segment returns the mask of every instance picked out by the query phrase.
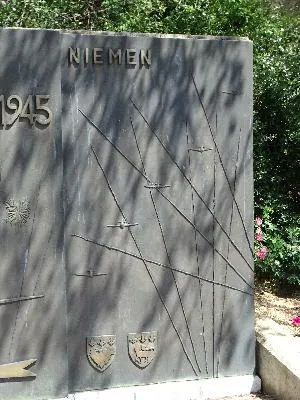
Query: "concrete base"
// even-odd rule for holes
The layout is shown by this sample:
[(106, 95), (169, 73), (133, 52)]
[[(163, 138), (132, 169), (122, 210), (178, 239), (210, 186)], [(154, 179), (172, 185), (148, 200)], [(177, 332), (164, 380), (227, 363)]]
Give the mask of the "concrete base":
[(288, 328), (280, 325), (270, 319), (258, 320), (256, 326), (257, 342), (257, 363), (258, 373), (262, 380), (263, 392), (271, 395), (279, 399), (286, 400), (299, 400), (300, 396), (300, 337), (294, 337)]
[(209, 379), (188, 381), (170, 382), (140, 386), (135, 386), (109, 389), (105, 390), (84, 392), (72, 394), (65, 398), (60, 400), (123, 400), (158, 400), (162, 399), (183, 400), (201, 400), (216, 399), (227, 396), (232, 396), (253, 393), (260, 391), (261, 383), (259, 376), (246, 376), (229, 377), (223, 378)]

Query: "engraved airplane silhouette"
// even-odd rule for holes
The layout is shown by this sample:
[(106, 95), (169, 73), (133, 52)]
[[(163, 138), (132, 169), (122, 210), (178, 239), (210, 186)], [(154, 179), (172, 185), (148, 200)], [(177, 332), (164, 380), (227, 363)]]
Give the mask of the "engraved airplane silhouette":
[(117, 222), (117, 224), (109, 225), (107, 225), (107, 227), (111, 227), (113, 228), (117, 227), (123, 229), (127, 227), (136, 226), (139, 224), (137, 223), (127, 223), (127, 221), (123, 218), (122, 220)]
[(86, 273), (75, 273), (72, 275), (79, 276), (87, 277), (91, 278), (99, 276), (104, 276), (109, 274), (107, 273), (95, 273), (94, 270), (90, 269), (91, 270), (87, 270)]
[(190, 148), (187, 150), (192, 151), (203, 153), (203, 152), (213, 150), (213, 148), (208, 147), (204, 146), (201, 146), (196, 148)]
[(144, 185), (145, 188), (154, 189), (168, 188), (172, 186), (168, 184), (165, 185), (157, 183), (150, 183), (146, 185)]

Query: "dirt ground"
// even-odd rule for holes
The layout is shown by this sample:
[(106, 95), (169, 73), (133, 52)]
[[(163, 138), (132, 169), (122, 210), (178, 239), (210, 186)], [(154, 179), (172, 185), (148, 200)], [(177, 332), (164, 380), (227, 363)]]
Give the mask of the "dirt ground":
[[(298, 331), (292, 327), (291, 322), (292, 317), (296, 315), (300, 315), (300, 287), (297, 289), (291, 289), (285, 288), (281, 290), (275, 290), (270, 284), (266, 283), (267, 284), (256, 284), (255, 303), (255, 310), (256, 318), (262, 319), (267, 318), (271, 318), (276, 322), (289, 328), (292, 334), (299, 335), (300, 330), (298, 327)], [(225, 397), (219, 400), (281, 400), (265, 394), (250, 394), (241, 396)]]
[(300, 287), (297, 289), (293, 289), (283, 288), (282, 290), (274, 292), (269, 284), (262, 285), (256, 284), (255, 307), (256, 318), (270, 318), (279, 324), (287, 326), (293, 334), (297, 334), (296, 329), (291, 324), (292, 317), (296, 315), (300, 315)]
[(262, 394), (250, 394), (248, 395), (238, 396), (230, 397), (226, 397), (218, 400), (261, 400), (277, 400), (270, 396)]

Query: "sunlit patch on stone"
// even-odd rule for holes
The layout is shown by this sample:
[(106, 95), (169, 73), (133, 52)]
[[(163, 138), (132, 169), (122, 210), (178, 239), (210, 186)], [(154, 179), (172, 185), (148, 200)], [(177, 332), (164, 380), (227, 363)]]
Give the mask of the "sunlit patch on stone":
[(19, 225), (17, 226), (23, 225), (28, 221), (30, 214), (30, 205), (28, 200), (26, 199), (19, 200), (9, 199), (5, 204), (5, 205), (7, 216), (5, 219), (6, 222), (11, 224), (12, 225)]

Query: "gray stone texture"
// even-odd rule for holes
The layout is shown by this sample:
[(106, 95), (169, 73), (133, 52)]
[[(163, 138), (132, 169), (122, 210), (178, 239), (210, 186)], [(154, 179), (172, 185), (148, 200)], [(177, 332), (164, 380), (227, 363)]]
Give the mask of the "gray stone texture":
[[(0, 305), (0, 364), (36, 358), (38, 363), (29, 369), (38, 376), (31, 380), (0, 381), (0, 399), (37, 399), (67, 393), (66, 330), (65, 273), (63, 265), (63, 233), (62, 174), (60, 66), (60, 35), (55, 32), (39, 30), (24, 30), (4, 29), (0, 32), (1, 84), (1, 93), (6, 99), (11, 95), (19, 95), (24, 103), (28, 95), (50, 95), (49, 104), (53, 117), (51, 124), (42, 128), (35, 125), (31, 126), (26, 119), (18, 119), (10, 126), (1, 125), (0, 138), (0, 166), (1, 170), (0, 193), (0, 249), (1, 264), (0, 299), (44, 294), (44, 298), (4, 305)], [(29, 203), (30, 213), (26, 223), (21, 225), (6, 221), (8, 217), (6, 205), (11, 199), (17, 204), (23, 200)]]
[[(66, 34), (63, 38), (62, 66), (65, 205), (65, 250), (68, 279), (70, 388), (74, 391), (124, 385), (253, 373), (254, 367), (253, 296), (205, 282), (200, 283), (196, 278), (168, 270), (72, 236), (76, 234), (95, 242), (112, 246), (202, 277), (251, 292), (251, 288), (240, 278), (252, 285), (252, 271), (224, 234), (224, 229), (252, 267), (251, 254), (246, 238), (251, 242), (253, 213), (252, 204), (251, 129), (251, 45), (248, 41), (185, 39), (125, 36)], [(109, 49), (152, 49), (152, 63), (150, 67), (127, 67), (125, 63), (109, 65), (105, 60), (102, 65), (68, 63), (66, 51), (70, 48), (103, 48), (103, 54)], [(86, 360), (84, 336), (114, 334), (117, 338), (117, 351), (112, 365), (101, 374), (91, 368)], [(127, 333), (158, 330), (158, 347), (156, 357), (147, 368), (140, 370), (128, 359)], [(71, 275), (91, 268), (108, 275), (91, 279)], [(125, 229), (106, 227), (122, 220), (123, 216), (130, 222), (139, 224)], [(145, 188), (147, 181), (143, 174), (152, 182), (171, 186), (159, 190)], [(201, 146), (213, 149), (202, 153), (187, 150)], [(227, 258), (238, 274), (226, 263)], [(244, 221), (245, 233), (237, 207)], [(195, 233), (193, 222), (201, 234)]]
[(263, 392), (280, 399), (287, 400), (298, 400), (300, 391), (300, 368), (299, 364), (300, 348), (300, 343), (299, 338), (293, 335), (290, 328), (278, 324), (269, 318), (256, 321), (256, 333), (257, 339), (256, 348), (257, 372), (260, 376), (263, 382)]
[[(36, 398), (45, 394), (55, 396), (66, 392), (66, 381), (70, 392), (184, 379), (194, 379), (253, 374), (254, 368), (253, 265), (251, 251), (253, 223), (252, 141), (252, 43), (246, 40), (209, 38), (183, 38), (146, 36), (19, 30), (1, 30), (1, 42), (3, 93), (33, 93), (49, 94), (53, 117), (51, 125), (42, 131), (18, 120), (11, 130), (1, 130), (1, 197), (3, 216), (7, 198), (29, 198), (32, 205), (31, 217), (25, 225), (18, 229), (1, 220), (2, 262), (1, 297), (13, 297), (17, 294), (46, 294), (44, 299), (0, 307), (1, 317), (1, 363), (34, 357), (40, 360), (34, 369), (38, 378), (29, 382), (0, 384), (0, 393), (14, 393), (15, 398)], [(102, 373), (91, 367), (86, 354), (86, 336), (116, 335), (116, 352), (113, 362)], [(158, 331), (157, 348), (153, 361), (143, 369), (137, 367), (128, 356), (127, 334)], [(124, 57), (121, 64), (108, 62), (107, 49), (150, 49), (152, 53), (151, 65), (126, 65)], [(87, 63), (82, 56), (79, 63), (67, 61), (70, 48), (90, 49)], [(103, 48), (103, 65), (91, 62), (92, 48)], [(129, 227), (111, 227), (124, 219), (136, 225)], [(167, 186), (160, 189), (144, 187), (155, 183)], [(102, 276), (79, 276), (90, 270)], [(16, 45), (11, 49), (12, 39)]]

